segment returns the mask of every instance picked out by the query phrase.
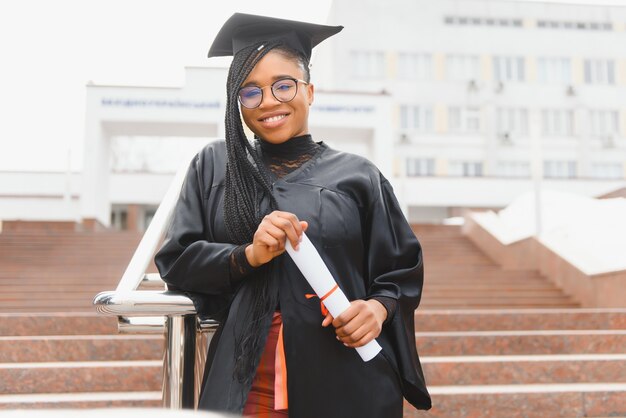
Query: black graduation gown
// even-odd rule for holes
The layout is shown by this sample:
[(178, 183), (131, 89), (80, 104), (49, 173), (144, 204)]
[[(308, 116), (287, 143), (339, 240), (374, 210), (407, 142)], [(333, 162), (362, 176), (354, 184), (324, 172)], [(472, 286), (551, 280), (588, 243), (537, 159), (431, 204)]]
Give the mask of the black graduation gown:
[[(431, 403), (416, 350), (414, 332), (414, 311), (419, 303), (423, 285), (423, 264), (421, 247), (401, 211), (390, 184), (372, 163), (361, 157), (332, 149), (322, 142), (317, 154), (297, 169), (272, 184), (273, 192), (280, 210), (291, 212), (309, 223), (307, 234), (349, 300), (383, 296), (397, 299), (397, 309), (391, 321), (384, 325), (378, 341), (384, 350), (372, 360), (364, 363), (354, 349), (346, 347), (337, 340), (332, 326), (323, 328), (319, 299), (304, 297), (314, 292), (286, 253), (278, 257), (280, 310), (282, 314), (287, 373), (289, 414), (292, 418), (402, 417), (402, 395), (418, 409), (430, 409)], [(238, 246), (229, 242), (224, 224), (223, 205), (226, 150), (224, 140), (206, 145), (196, 156), (190, 165), (163, 244), (155, 256), (155, 262), (164, 281), (172, 287), (185, 291), (191, 296), (199, 312), (219, 320), (222, 324), (211, 342), (199, 408), (203, 409), (241, 413), (250, 388), (242, 386), (233, 376), (235, 335), (241, 331), (241, 321), (250, 293), (245, 278), (236, 283), (230, 276), (230, 254)]]

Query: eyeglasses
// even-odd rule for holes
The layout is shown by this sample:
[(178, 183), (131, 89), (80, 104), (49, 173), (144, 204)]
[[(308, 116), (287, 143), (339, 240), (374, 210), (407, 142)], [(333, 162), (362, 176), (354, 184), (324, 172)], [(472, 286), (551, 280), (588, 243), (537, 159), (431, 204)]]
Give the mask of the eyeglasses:
[[(272, 95), (280, 102), (284, 103), (293, 100), (297, 93), (298, 81), (309, 85), (306, 81), (289, 77), (280, 79), (271, 84)], [(262, 103), (263, 97), (263, 89), (268, 86), (263, 87), (253, 86), (248, 86), (240, 89), (238, 93), (238, 100), (243, 107), (251, 109), (257, 107)]]

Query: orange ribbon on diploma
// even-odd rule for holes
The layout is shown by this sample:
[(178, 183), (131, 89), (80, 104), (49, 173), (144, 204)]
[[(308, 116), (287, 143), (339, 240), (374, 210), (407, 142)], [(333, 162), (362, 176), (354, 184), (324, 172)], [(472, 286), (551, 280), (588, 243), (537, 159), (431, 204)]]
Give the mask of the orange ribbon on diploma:
[[(326, 309), (335, 319), (350, 306), (350, 302), (340, 288), (316, 249), (304, 232), (297, 251), (293, 249), (289, 240), (286, 243), (286, 250), (296, 265), (319, 298), (322, 305), (322, 314)], [(375, 357), (382, 349), (375, 339), (367, 344), (356, 348), (358, 353), (364, 361), (368, 361)], [(305, 295), (308, 297), (313, 295)]]

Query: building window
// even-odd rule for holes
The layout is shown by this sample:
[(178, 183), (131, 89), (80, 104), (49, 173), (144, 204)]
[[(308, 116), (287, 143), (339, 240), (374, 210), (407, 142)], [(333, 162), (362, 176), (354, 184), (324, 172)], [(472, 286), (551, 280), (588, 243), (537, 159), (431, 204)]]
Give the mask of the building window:
[(615, 84), (615, 65), (614, 60), (602, 59), (586, 59), (584, 62), (585, 83), (590, 84), (607, 84), (611, 85)]
[(523, 82), (525, 78), (524, 60), (523, 57), (517, 56), (495, 56), (493, 60), (493, 69), (495, 80), (499, 82)]
[(576, 161), (544, 161), (544, 177), (549, 178), (576, 178)]
[(569, 58), (547, 57), (538, 58), (538, 81), (542, 83), (567, 84), (571, 84), (571, 61)]
[(433, 112), (431, 107), (411, 105), (400, 105), (400, 126), (402, 130), (411, 131), (428, 132), (432, 132), (433, 120)]
[(544, 109), (542, 112), (542, 134), (545, 136), (572, 136), (574, 132), (574, 120), (573, 111), (562, 109)]
[(480, 109), (476, 107), (450, 107), (448, 110), (448, 127), (450, 132), (455, 133), (479, 133), (481, 128), (480, 117)]
[(463, 161), (451, 161), (449, 167), (449, 176), (475, 177), (479, 177), (483, 175), (483, 165), (481, 162)]
[(461, 81), (478, 80), (480, 72), (479, 57), (472, 55), (448, 55), (446, 61), (446, 76), (448, 80), (455, 81)]
[(111, 210), (111, 228), (118, 230), (127, 230), (128, 226), (127, 224), (128, 216), (128, 212), (126, 207), (118, 206), (114, 205)]
[(475, 26), (494, 26), (505, 27), (522, 28), (522, 20), (517, 18), (496, 18), (492, 17), (468, 16), (444, 16), (444, 23), (447, 25), (464, 26), (468, 25)]
[(383, 52), (375, 51), (351, 51), (352, 75), (356, 78), (383, 78), (385, 74), (385, 59)]
[(560, 28), (572, 30), (585, 30), (600, 31), (598, 30), (610, 31), (614, 28), (611, 22), (593, 22), (571, 21), (563, 21), (547, 20), (541, 19), (537, 21), (537, 27), (543, 29), (560, 29)]
[(512, 134), (525, 136), (528, 132), (528, 113), (526, 109), (512, 108), (498, 108), (496, 112), (496, 127), (498, 135)]
[(146, 231), (148, 227), (152, 221), (156, 212), (157, 208), (155, 207), (146, 207), (144, 211), (143, 227), (142, 231)]
[(620, 163), (593, 163), (591, 166), (591, 173), (592, 177), (596, 178), (605, 179), (620, 179), (624, 178), (624, 166)]
[(591, 136), (602, 137), (614, 137), (618, 135), (619, 131), (619, 118), (618, 111), (614, 110), (589, 110), (589, 132)]
[(432, 58), (431, 54), (409, 53), (399, 53), (398, 60), (398, 76), (400, 79), (411, 80), (432, 80)]
[(410, 177), (425, 176), (434, 176), (434, 171), (435, 163), (434, 159), (430, 158), (406, 158), (406, 175)]
[(512, 161), (500, 161), (497, 166), (497, 172), (499, 176), (506, 177), (530, 177), (530, 167), (528, 162)]

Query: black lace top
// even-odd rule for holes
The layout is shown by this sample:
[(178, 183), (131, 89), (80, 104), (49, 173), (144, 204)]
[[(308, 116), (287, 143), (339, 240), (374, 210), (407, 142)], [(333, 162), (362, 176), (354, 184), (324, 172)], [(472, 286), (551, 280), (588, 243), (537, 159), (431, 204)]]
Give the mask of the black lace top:
[[(281, 144), (274, 144), (261, 140), (258, 141), (262, 159), (265, 165), (269, 170), (272, 176), (276, 178), (281, 178), (302, 166), (306, 162), (316, 155), (320, 147), (318, 143), (314, 142), (311, 135), (307, 134), (293, 138)], [(237, 247), (232, 253), (230, 259), (230, 267), (231, 281), (236, 282), (243, 279), (248, 274), (255, 269), (249, 264), (245, 255), (245, 249), (250, 243)], [(385, 297), (374, 297), (384, 306), (387, 311), (387, 318), (385, 324), (391, 320), (396, 309), (397, 303), (396, 299)]]
[(259, 143), (263, 161), (271, 173), (277, 178), (281, 178), (295, 170), (301, 166), (315, 155), (320, 148), (319, 144), (313, 141), (311, 135), (302, 135), (304, 136), (295, 137), (281, 144), (274, 144), (260, 140)]

